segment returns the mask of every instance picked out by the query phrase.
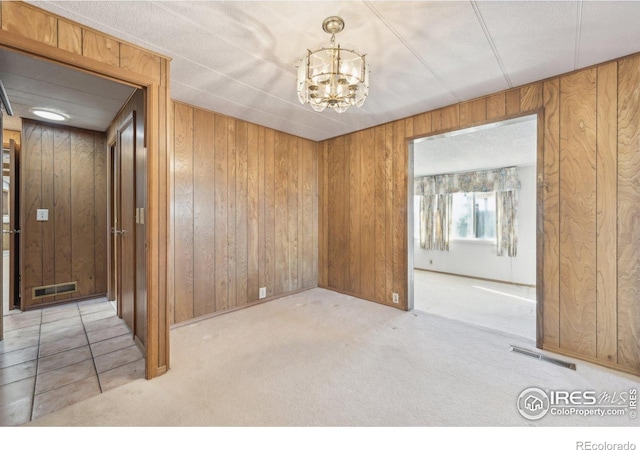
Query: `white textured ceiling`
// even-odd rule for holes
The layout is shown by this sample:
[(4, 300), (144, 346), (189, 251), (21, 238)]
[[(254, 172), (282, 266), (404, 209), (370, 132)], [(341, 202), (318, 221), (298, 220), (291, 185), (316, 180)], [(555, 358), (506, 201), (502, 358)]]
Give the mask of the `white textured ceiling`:
[[(446, 1), (442, 2), (362, 1), (325, 2), (213, 1), (51, 1), (45, 2), (31, 1), (36, 5), (89, 26), (171, 57), (171, 95), (174, 99), (314, 140), (321, 140), (563, 73), (640, 51), (640, 2), (596, 1)], [(329, 110), (319, 113), (298, 102), (295, 90), (295, 62), (304, 52), (328, 41), (329, 36), (321, 30), (322, 19), (331, 15), (340, 15), (346, 22), (345, 30), (337, 36), (337, 42), (352, 44), (367, 55), (372, 68), (370, 94), (364, 106), (339, 114)]]
[(524, 117), (424, 138), (414, 141), (414, 177), (432, 175), (490, 169), (517, 166), (531, 166), (536, 164), (537, 150), (537, 124), (536, 115)]

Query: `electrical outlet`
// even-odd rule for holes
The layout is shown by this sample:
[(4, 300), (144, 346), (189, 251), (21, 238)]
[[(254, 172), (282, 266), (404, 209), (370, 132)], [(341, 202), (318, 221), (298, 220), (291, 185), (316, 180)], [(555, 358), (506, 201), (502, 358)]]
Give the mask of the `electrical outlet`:
[(399, 294), (397, 293), (392, 293), (392, 299), (393, 303), (399, 303)]
[(259, 299), (262, 299), (266, 297), (266, 287), (261, 287), (259, 290)]

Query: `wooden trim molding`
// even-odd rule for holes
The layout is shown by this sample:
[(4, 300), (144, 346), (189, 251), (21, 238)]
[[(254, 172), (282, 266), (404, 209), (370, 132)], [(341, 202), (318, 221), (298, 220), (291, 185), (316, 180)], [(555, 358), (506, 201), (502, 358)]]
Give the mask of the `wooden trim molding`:
[[(62, 65), (145, 90), (147, 112), (146, 110), (145, 133), (148, 159), (147, 172), (148, 220), (145, 224), (147, 240), (147, 284), (148, 288), (147, 311), (146, 377), (150, 379), (167, 372), (169, 357), (169, 336), (166, 292), (167, 266), (167, 237), (169, 224), (168, 199), (160, 197), (160, 193), (169, 191), (167, 135), (166, 131), (169, 96), (169, 63), (170, 59), (101, 33), (22, 2), (2, 1), (0, 5), (0, 47), (23, 53), (39, 59)], [(79, 45), (78, 37), (87, 33), (97, 35), (100, 40), (108, 40), (109, 45), (118, 46), (118, 58), (110, 60), (102, 57), (97, 50)], [(28, 19), (32, 16), (47, 23), (47, 29), (39, 29), (37, 34), (26, 35), (24, 19)], [(62, 42), (57, 37), (61, 30), (73, 39)], [(121, 48), (126, 56), (122, 57)]]

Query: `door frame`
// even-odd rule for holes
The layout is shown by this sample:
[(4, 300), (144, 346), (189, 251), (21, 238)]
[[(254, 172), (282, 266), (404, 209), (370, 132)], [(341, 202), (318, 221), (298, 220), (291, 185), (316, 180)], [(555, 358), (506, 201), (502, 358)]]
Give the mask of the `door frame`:
[[(150, 379), (165, 373), (169, 367), (169, 305), (166, 300), (167, 286), (167, 255), (160, 253), (161, 248), (168, 252), (169, 246), (164, 249), (161, 244), (168, 236), (160, 236), (162, 222), (169, 234), (169, 217), (160, 217), (164, 207), (167, 216), (169, 212), (169, 195), (167, 195), (167, 205), (161, 205), (159, 201), (159, 189), (165, 189), (168, 194), (170, 178), (168, 173), (169, 165), (166, 161), (160, 161), (159, 154), (160, 138), (167, 139), (166, 123), (170, 101), (167, 88), (151, 77), (142, 75), (120, 67), (113, 66), (36, 41), (5, 30), (0, 30), (0, 47), (107, 79), (144, 90), (146, 114), (144, 118), (145, 146), (148, 150), (147, 157), (147, 198), (148, 219), (145, 223), (145, 234), (147, 238), (146, 269), (147, 287), (147, 303), (145, 361), (145, 377)], [(163, 108), (164, 125), (160, 120), (159, 108)], [(162, 175), (167, 182), (167, 186), (161, 186)], [(161, 89), (168, 93), (161, 99)], [(164, 363), (160, 364), (161, 355)], [(164, 306), (160, 312), (161, 302)], [(168, 139), (163, 144), (167, 145)], [(160, 170), (166, 171), (161, 174)]]
[(529, 111), (506, 115), (444, 130), (433, 131), (429, 133), (411, 136), (404, 139), (407, 150), (407, 264), (407, 310), (412, 310), (414, 306), (414, 211), (413, 203), (414, 189), (414, 141), (421, 138), (443, 134), (526, 116), (536, 116), (536, 244), (536, 347), (542, 350), (544, 335), (544, 303), (543, 299), (544, 281), (543, 277), (544, 251), (543, 243), (544, 207), (544, 108), (540, 108)]

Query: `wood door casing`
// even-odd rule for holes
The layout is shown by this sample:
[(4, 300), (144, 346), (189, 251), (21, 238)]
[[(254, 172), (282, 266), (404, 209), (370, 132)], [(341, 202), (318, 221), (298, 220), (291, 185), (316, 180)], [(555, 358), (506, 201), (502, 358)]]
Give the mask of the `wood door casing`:
[(20, 233), (16, 232), (19, 228), (19, 199), (18, 195), (19, 179), (19, 150), (15, 141), (11, 138), (9, 148), (10, 155), (9, 180), (9, 229), (13, 231), (9, 236), (9, 308), (14, 309), (17, 304), (17, 292), (19, 292), (19, 266), (20, 256), (18, 251), (19, 247)]
[(118, 237), (120, 290), (119, 294), (122, 317), (134, 334), (136, 330), (135, 317), (135, 269), (136, 265), (135, 242), (135, 165), (135, 113), (130, 117), (119, 131), (119, 166), (120, 178), (118, 224), (120, 233)]

